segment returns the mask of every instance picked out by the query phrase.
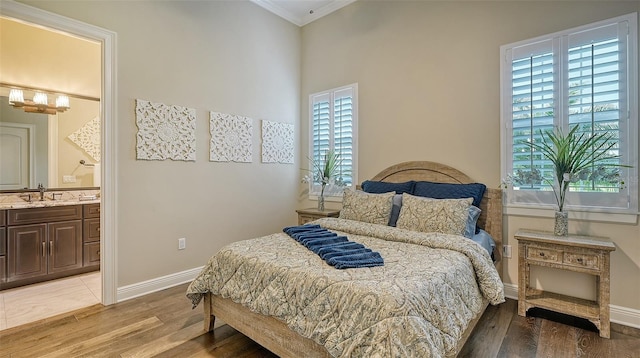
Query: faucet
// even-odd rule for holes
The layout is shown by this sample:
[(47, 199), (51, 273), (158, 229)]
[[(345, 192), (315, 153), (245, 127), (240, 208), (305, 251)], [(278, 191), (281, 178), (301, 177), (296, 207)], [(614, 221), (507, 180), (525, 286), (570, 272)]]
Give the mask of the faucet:
[(45, 188), (42, 183), (39, 183), (38, 187), (40, 194), (40, 201), (44, 201), (44, 194), (46, 189)]

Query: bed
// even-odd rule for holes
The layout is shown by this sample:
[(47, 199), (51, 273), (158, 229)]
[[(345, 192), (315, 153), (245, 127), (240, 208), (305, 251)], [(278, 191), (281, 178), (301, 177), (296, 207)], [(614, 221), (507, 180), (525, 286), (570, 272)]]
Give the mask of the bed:
[[(468, 239), (458, 235), (418, 232), (405, 229), (344, 219), (327, 218), (316, 221), (320, 225), (379, 251), (385, 259), (384, 266), (378, 267), (337, 270), (282, 232), (229, 245), (213, 256), (187, 290), (187, 296), (195, 307), (204, 300), (205, 329), (211, 331), (216, 317), (281, 357), (385, 356), (455, 356), (461, 349), (487, 306), (504, 302), (504, 288), (501, 281), (502, 265), (501, 250), (493, 250), (493, 257), (480, 245), (470, 244)], [(475, 183), (472, 179), (455, 168), (434, 162), (416, 161), (400, 163), (385, 169), (372, 178), (371, 182), (396, 183), (425, 181), (439, 183), (466, 184)], [(502, 190), (487, 187), (478, 206), (482, 209), (476, 225), (491, 235), (497, 248), (502, 248)]]

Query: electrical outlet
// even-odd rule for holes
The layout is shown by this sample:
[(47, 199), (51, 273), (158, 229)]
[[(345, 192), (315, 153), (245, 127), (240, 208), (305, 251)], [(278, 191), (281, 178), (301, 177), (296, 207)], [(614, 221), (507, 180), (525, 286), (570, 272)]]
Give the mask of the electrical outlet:
[(180, 250), (184, 250), (186, 247), (186, 238), (179, 238), (178, 241), (178, 249)]
[(63, 183), (75, 183), (76, 181), (76, 176), (74, 175), (64, 175), (63, 178)]
[(511, 245), (503, 245), (503, 256), (506, 258), (511, 258), (512, 254), (512, 250)]

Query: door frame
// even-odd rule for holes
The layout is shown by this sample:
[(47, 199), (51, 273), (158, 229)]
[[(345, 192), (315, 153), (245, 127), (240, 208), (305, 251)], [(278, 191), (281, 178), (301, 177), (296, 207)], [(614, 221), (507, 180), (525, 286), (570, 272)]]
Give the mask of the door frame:
[(0, 15), (57, 30), (100, 43), (102, 48), (102, 58), (101, 119), (101, 163), (102, 167), (101, 176), (101, 232), (100, 243), (102, 295), (102, 304), (109, 305), (117, 302), (117, 218), (116, 214), (117, 202), (117, 183), (115, 162), (117, 157), (117, 147), (115, 142), (117, 101), (116, 80), (116, 33), (99, 27), (30, 6), (12, 1), (3, 0), (0, 4)]

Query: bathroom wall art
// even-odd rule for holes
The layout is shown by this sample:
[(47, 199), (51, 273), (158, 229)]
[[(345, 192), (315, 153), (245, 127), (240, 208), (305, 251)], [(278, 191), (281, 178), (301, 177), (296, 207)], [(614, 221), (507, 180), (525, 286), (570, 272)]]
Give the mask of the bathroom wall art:
[(95, 162), (100, 162), (101, 158), (101, 122), (99, 117), (96, 117), (89, 121), (67, 137), (71, 141), (86, 152)]
[(294, 164), (294, 125), (292, 124), (262, 120), (262, 163), (279, 163)]
[(237, 115), (214, 112), (210, 112), (210, 161), (225, 162), (252, 162), (252, 143), (253, 119)]
[(191, 108), (169, 105), (136, 99), (136, 123), (138, 127), (137, 140), (137, 160), (164, 160), (169, 159), (187, 161), (196, 161), (196, 140), (195, 136), (196, 120), (196, 110)]

